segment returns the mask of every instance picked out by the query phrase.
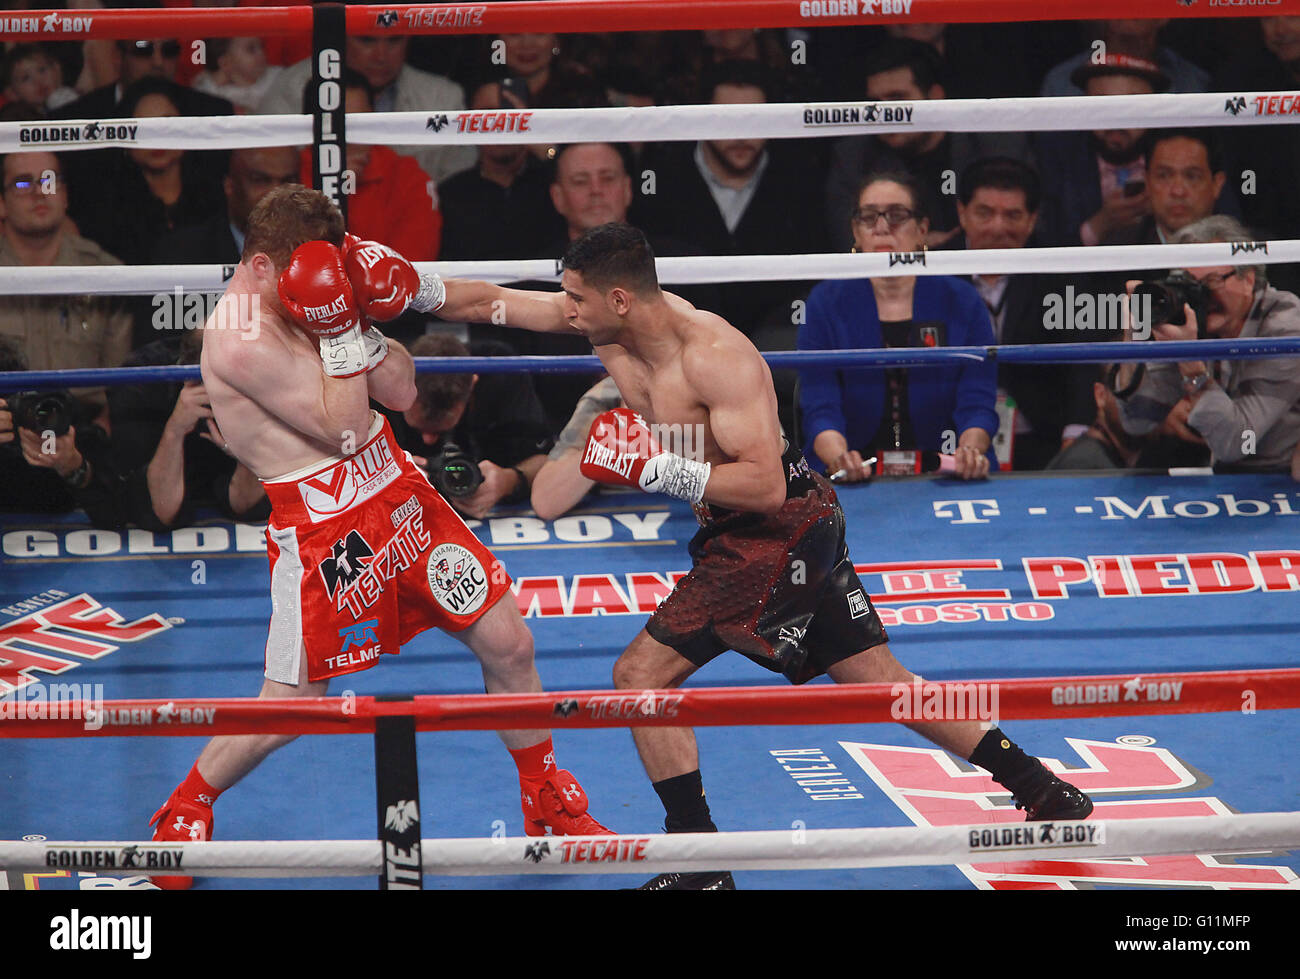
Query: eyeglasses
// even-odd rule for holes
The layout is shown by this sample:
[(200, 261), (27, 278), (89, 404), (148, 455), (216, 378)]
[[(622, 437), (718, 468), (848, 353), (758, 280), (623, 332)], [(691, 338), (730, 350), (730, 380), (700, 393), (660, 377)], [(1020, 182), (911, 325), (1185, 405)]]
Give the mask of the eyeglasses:
[(157, 46), (163, 58), (174, 58), (180, 55), (180, 43), (174, 40), (155, 42), (149, 41), (120, 42), (123, 50), (128, 54), (143, 57), (152, 57)]
[(56, 193), (62, 179), (62, 175), (56, 172), (52, 172), (44, 177), (49, 180), (48, 191), (42, 177), (24, 174), (4, 183), (4, 190), (21, 194), (30, 194), (42, 191), (49, 193)]
[(1225, 274), (1213, 273), (1200, 280), (1203, 285), (1212, 291), (1218, 289), (1230, 278), (1238, 274), (1238, 270), (1234, 270)]
[(852, 216), (853, 221), (864, 225), (869, 228), (874, 228), (883, 214), (890, 228), (897, 228), (916, 217), (917, 211), (900, 205), (891, 205), (883, 209), (869, 206), (857, 209)]

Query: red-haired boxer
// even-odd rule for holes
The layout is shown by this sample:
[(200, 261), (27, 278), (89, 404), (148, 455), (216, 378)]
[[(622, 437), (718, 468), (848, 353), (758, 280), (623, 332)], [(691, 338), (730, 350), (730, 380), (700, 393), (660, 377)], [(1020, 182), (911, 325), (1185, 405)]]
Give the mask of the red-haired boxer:
[[(383, 417), (369, 408), (370, 398), (399, 411), (416, 398), (413, 361), (403, 348), (366, 323), (363, 313), (384, 314), (391, 306), (391, 263), (367, 261), (383, 247), (346, 239), (339, 210), (321, 193), (291, 184), (268, 193), (251, 214), (241, 262), (205, 334), (201, 366), (220, 440), (263, 481), (273, 508), (268, 535), (273, 610), (265, 654), (264, 698), (324, 695), (330, 678), (369, 668), (428, 628), (440, 628), (466, 644), (479, 660), (488, 692), (541, 692), (531, 637), (513, 599), (505, 571), (400, 449)], [(215, 799), (294, 735), (217, 736), (206, 745), (190, 773), (152, 819), (156, 841), (211, 839)], [(499, 731), (518, 766), (527, 834), (609, 834), (587, 812), (587, 795), (569, 772), (557, 768), (548, 730)], [(434, 278), (425, 291), (402, 300), (430, 312), (441, 303), (440, 284)], [(190, 878), (160, 877), (154, 881), (166, 888), (189, 887)]]
[[(770, 372), (754, 346), (727, 322), (659, 289), (653, 254), (641, 232), (625, 224), (608, 224), (589, 230), (567, 249), (560, 294), (505, 290), (482, 282), (448, 281), (440, 316), (459, 321), (503, 320), (514, 326), (541, 331), (580, 333), (588, 338), (630, 408), (606, 413), (594, 421), (582, 471), (590, 478), (676, 496), (694, 504), (702, 528), (690, 545), (695, 567), (670, 594), (614, 666), (614, 685), (623, 689), (676, 687), (700, 667), (730, 647), (798, 684), (825, 673), (838, 682), (912, 682), (915, 678), (889, 651), (887, 636), (846, 551), (843, 514), (830, 483), (810, 470), (797, 449), (783, 448)], [(990, 772), (1035, 820), (1087, 817), (1093, 802), (1016, 746), (996, 727), (985, 731), (976, 720), (908, 723), (908, 727)], [(715, 831), (703, 792), (695, 735), (687, 728), (635, 727), (631, 731), (648, 774), (665, 807), (668, 832)], [(731, 889), (730, 873), (661, 874), (645, 888)], [(697, 459), (661, 448), (647, 422), (691, 439)], [(420, 278), (407, 273), (405, 291)]]

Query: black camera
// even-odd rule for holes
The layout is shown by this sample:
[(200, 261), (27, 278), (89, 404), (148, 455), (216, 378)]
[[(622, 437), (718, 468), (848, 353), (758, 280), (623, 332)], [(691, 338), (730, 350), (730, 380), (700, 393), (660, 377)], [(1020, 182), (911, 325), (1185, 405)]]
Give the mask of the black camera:
[(40, 433), (51, 431), (56, 436), (65, 435), (74, 422), (77, 411), (77, 403), (71, 394), (65, 391), (42, 392), (38, 391), (25, 391), (3, 396), (13, 419), (14, 429), (23, 428)]
[(483, 481), (482, 473), (475, 460), (454, 443), (447, 440), (437, 454), (428, 460), (427, 471), (431, 482), (437, 491), (445, 497), (464, 498), (473, 495)]
[(1134, 298), (1149, 297), (1151, 327), (1167, 324), (1181, 326), (1186, 324), (1184, 305), (1190, 306), (1197, 318), (1197, 339), (1206, 339), (1206, 321), (1210, 298), (1210, 290), (1185, 271), (1177, 270), (1163, 278), (1143, 282), (1135, 287), (1132, 294)]

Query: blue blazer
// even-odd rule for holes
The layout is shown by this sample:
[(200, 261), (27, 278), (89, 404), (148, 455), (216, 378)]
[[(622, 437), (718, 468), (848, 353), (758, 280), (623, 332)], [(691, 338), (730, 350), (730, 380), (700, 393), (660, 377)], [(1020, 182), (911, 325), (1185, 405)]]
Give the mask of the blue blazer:
[[(963, 365), (908, 369), (908, 408), (920, 450), (941, 451), (945, 429), (959, 434), (971, 426), (984, 429), (992, 437), (999, 427), (996, 409), (996, 365), (990, 362), (972, 362)], [(879, 428), (885, 413), (887, 388), (883, 369), (801, 368), (800, 406), (807, 459), (819, 472), (825, 469), (811, 449), (815, 438), (825, 430), (843, 432), (851, 449), (862, 450)], [(824, 350), (883, 347), (883, 338), (875, 297), (869, 279), (824, 281), (813, 288), (807, 301), (805, 321), (798, 331), (798, 350)], [(917, 277), (913, 299), (913, 322), (941, 321), (947, 324), (947, 346), (993, 345), (994, 339), (992, 323), (987, 308), (972, 284), (950, 276)], [(988, 449), (991, 471), (997, 471), (996, 452)]]

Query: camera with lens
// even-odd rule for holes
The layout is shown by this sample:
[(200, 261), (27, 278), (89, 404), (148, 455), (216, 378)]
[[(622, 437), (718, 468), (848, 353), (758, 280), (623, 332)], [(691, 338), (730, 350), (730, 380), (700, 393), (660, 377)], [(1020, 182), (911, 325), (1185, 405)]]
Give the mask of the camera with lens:
[(14, 429), (24, 428), (39, 433), (50, 431), (56, 436), (64, 436), (77, 418), (78, 408), (76, 400), (68, 391), (24, 391), (2, 396), (8, 410), (12, 415)]
[(1198, 339), (1206, 339), (1206, 320), (1210, 297), (1210, 289), (1183, 270), (1177, 270), (1162, 278), (1143, 282), (1133, 288), (1133, 298), (1148, 297), (1150, 306), (1150, 327), (1168, 324), (1181, 326), (1186, 324), (1184, 305), (1190, 306), (1196, 317)]
[(476, 461), (453, 442), (448, 441), (444, 443), (438, 454), (428, 459), (427, 470), (431, 482), (437, 491), (445, 497), (454, 498), (464, 498), (473, 495), (483, 481), (482, 473)]

